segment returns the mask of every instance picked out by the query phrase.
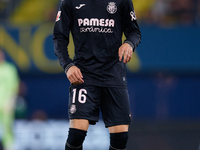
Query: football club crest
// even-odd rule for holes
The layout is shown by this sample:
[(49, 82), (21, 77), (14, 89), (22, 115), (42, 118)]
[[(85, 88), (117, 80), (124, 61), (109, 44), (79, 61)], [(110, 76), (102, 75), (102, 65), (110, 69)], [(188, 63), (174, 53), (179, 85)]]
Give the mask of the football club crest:
[(71, 105), (70, 109), (70, 113), (73, 114), (76, 112), (76, 105)]
[(107, 7), (107, 11), (111, 14), (113, 14), (117, 12), (117, 7), (115, 2), (109, 2)]

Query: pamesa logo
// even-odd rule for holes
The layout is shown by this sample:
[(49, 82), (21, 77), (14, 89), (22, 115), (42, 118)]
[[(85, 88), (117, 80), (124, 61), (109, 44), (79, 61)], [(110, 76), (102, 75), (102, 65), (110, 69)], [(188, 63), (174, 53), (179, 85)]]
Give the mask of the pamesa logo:
[(82, 33), (91, 32), (106, 33), (113, 33), (112, 27), (113, 28), (115, 26), (115, 22), (114, 19), (102, 19), (94, 18), (88, 19), (90, 18), (80, 19), (82, 18), (78, 19), (78, 25), (80, 28), (80, 32)]

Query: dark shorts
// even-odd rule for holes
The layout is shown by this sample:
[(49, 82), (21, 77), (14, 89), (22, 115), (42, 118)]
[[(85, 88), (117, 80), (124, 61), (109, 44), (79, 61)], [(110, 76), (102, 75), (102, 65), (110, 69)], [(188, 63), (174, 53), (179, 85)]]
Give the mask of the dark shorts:
[(118, 125), (130, 124), (131, 120), (130, 106), (129, 101), (128, 91), (126, 88), (106, 87), (101, 87), (90, 85), (85, 84), (75, 85), (71, 85), (69, 91), (69, 103), (68, 108), (69, 118), (72, 119), (88, 119), (90, 124), (95, 124), (99, 119), (99, 115), (100, 109), (102, 113), (102, 117), (106, 127), (108, 127)]

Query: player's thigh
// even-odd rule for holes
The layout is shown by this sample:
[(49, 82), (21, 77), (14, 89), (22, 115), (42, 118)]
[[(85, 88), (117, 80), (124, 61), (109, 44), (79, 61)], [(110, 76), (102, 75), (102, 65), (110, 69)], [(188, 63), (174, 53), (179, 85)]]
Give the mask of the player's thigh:
[(130, 125), (118, 125), (114, 126), (108, 127), (110, 133), (117, 133), (124, 132), (128, 132), (129, 126)]
[(70, 122), (70, 128), (73, 128), (82, 130), (87, 131), (89, 126), (89, 121), (85, 119), (71, 119)]
[(79, 119), (88, 120), (89, 122), (89, 124), (94, 124), (98, 121), (99, 117), (99, 109), (100, 103), (99, 92), (100, 94), (98, 87), (92, 86), (93, 85), (88, 85), (84, 83), (85, 84), (75, 85), (77, 86), (72, 85), (70, 86), (69, 95), (69, 99), (68, 110), (69, 118), (70, 120)]
[[(110, 88), (105, 88), (103, 89), (103, 93), (101, 99), (101, 106), (102, 116), (106, 127), (112, 127), (117, 130), (117, 129), (121, 129), (123, 130), (127, 129), (127, 128), (131, 121), (130, 105), (129, 100), (128, 90), (125, 88), (112, 88), (108, 87)], [(121, 127), (118, 127), (119, 125)], [(117, 127), (115, 127), (116, 125)]]

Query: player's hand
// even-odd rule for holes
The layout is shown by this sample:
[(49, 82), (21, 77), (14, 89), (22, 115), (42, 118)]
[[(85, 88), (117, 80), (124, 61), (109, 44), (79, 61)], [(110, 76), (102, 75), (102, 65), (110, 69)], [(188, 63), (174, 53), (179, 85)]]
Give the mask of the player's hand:
[(68, 79), (69, 80), (71, 84), (76, 85), (84, 83), (83, 77), (81, 72), (79, 68), (75, 66), (73, 66), (69, 68), (66, 74)]
[(123, 62), (126, 63), (127, 63), (131, 60), (133, 51), (133, 48), (127, 43), (125, 43), (121, 45), (118, 52), (119, 57), (119, 61), (122, 61), (122, 57), (124, 56)]

